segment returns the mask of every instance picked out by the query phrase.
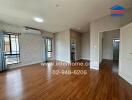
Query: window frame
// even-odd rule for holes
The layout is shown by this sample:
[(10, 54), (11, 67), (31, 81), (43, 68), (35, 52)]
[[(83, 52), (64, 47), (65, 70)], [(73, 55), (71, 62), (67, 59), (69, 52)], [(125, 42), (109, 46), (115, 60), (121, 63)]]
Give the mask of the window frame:
[[(18, 56), (16, 57), (17, 61), (16, 63), (12, 63), (12, 64), (16, 64), (21, 63), (20, 54), (20, 47), (19, 34), (22, 34), (20, 33), (15, 33), (9, 32), (5, 32), (4, 35), (8, 35), (9, 36), (9, 40), (10, 50), (10, 54), (5, 54), (7, 53), (3, 54), (6, 56), (4, 57), (9, 56)], [(12, 47), (11, 42), (11, 35), (14, 35), (16, 39), (16, 35), (18, 39), (18, 43), (19, 47), (18, 46), (19, 50), (19, 53), (13, 54), (12, 55), (12, 51), (11, 47), (12, 49), (11, 45)], [(9, 65), (11, 65), (10, 63)], [(5, 44), (4, 43), (4, 45), (5, 45)], [(16, 50), (16, 52), (17, 52), (17, 51)]]
[[(20, 44), (19, 42), (19, 35), (13, 34), (8, 34), (12, 32), (10, 32), (9, 32), (4, 35), (8, 35), (9, 36), (9, 40), (10, 50), (10, 54), (6, 54), (5, 52), (5, 55), (20, 55), (20, 45), (19, 46), (19, 53), (15, 54), (12, 54), (12, 46), (11, 35), (18, 36), (18, 44)], [(15, 38), (16, 38), (16, 37), (15, 36)]]

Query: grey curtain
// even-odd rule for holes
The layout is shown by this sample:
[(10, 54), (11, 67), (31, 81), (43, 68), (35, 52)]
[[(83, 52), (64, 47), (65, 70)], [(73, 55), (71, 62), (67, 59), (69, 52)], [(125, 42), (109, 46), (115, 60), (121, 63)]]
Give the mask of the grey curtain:
[(2, 32), (0, 32), (0, 71), (6, 70), (7, 69), (5, 60), (4, 49), (4, 33)]

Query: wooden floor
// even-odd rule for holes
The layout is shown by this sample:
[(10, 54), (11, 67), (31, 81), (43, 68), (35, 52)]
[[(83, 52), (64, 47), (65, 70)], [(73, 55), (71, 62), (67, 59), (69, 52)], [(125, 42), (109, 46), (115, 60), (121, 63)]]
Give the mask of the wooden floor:
[[(65, 67), (57, 66), (53, 66), (50, 64), (47, 66), (41, 66), (40, 64), (32, 65), (29, 66), (0, 73), (0, 100), (132, 100), (132, 86), (131, 86), (124, 80), (117, 75), (117, 69), (116, 65), (113, 65), (112, 62), (105, 61), (101, 66), (100, 70), (98, 71), (89, 69), (89, 67), (87, 66), (82, 66), (84, 67), (79, 66)], [(65, 69), (73, 71), (79, 69), (88, 71), (86, 75), (77, 75), (73, 74), (69, 75), (64, 74), (64, 75), (60, 74), (56, 75), (57, 74), (53, 74), (53, 70), (58, 70), (56, 69), (60, 70)]]

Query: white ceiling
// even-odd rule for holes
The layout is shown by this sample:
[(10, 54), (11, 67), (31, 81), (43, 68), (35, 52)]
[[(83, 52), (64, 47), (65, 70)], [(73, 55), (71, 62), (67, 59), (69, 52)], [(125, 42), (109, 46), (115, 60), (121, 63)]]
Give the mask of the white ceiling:
[[(131, 7), (132, 5), (132, 0), (0, 0), (0, 20), (13, 24), (15, 24), (23, 26), (28, 26), (45, 30), (51, 32), (58, 32), (63, 31), (70, 28), (79, 29), (80, 27), (80, 31), (85, 32), (89, 31), (89, 22), (96, 19), (104, 16), (110, 14), (110, 8), (115, 5), (117, 4), (125, 6), (127, 8)], [(39, 16), (44, 18), (44, 23), (37, 23), (33, 21), (33, 17), (36, 17), (34, 16)]]

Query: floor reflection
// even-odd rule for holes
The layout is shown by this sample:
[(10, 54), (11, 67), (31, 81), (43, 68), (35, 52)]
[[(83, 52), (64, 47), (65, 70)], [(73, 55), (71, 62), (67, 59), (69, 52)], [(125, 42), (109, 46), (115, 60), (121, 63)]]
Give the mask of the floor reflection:
[(49, 81), (51, 79), (53, 66), (55, 64), (51, 63), (47, 63), (47, 77)]
[[(7, 96), (9, 99), (14, 98), (20, 97), (19, 98), (19, 100), (22, 96), (23, 89), (22, 80), (21, 70), (19, 70), (12, 72), (8, 72), (6, 76), (6, 92)], [(12, 89), (12, 93), (11, 91)]]

